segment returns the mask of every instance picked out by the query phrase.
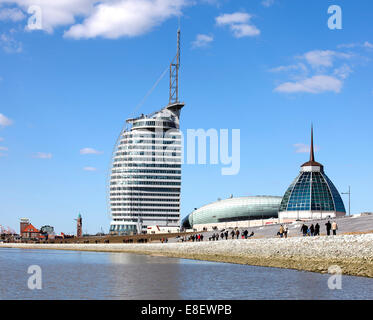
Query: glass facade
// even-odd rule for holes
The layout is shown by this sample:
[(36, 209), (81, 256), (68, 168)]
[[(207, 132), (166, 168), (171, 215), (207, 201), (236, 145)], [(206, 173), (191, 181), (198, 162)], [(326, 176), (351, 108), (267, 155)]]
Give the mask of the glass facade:
[(204, 206), (194, 211), (185, 218), (183, 220), (182, 225), (185, 229), (197, 224), (204, 224), (225, 222), (238, 221), (242, 221), (273, 218), (277, 218), (282, 197), (270, 196), (254, 196), (252, 197), (244, 197), (224, 199)]
[(345, 208), (339, 193), (331, 181), (321, 169), (319, 172), (306, 171), (300, 173), (290, 186), (286, 192), (281, 203), (280, 211), (319, 211), (326, 212), (330, 211), (345, 212)]

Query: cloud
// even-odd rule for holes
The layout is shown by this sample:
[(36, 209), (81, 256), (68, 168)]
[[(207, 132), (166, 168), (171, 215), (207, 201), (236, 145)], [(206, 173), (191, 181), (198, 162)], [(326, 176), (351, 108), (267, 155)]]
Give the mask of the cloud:
[(323, 75), (319, 75), (308, 78), (299, 81), (293, 82), (286, 82), (276, 87), (273, 91), (284, 93), (292, 93), (303, 92), (317, 94), (330, 91), (332, 92), (339, 93), (343, 85), (341, 80), (331, 76)]
[(204, 34), (197, 34), (196, 38), (197, 39), (192, 42), (192, 47), (195, 48), (199, 48), (208, 46), (214, 40), (213, 36), (211, 36)]
[(4, 9), (0, 9), (0, 21), (10, 21), (17, 22), (22, 20), (25, 19), (26, 16), (25, 15), (22, 11), (17, 8), (2, 8)]
[(84, 167), (83, 170), (86, 171), (97, 171), (97, 168), (93, 167)]
[(302, 71), (307, 72), (308, 69), (307, 68), (304, 63), (299, 63), (295, 64), (286, 66), (281, 66), (274, 68), (273, 68), (268, 71), (273, 72), (280, 72), (297, 71)]
[(344, 80), (346, 80), (353, 71), (350, 65), (345, 62), (341, 65), (341, 60), (351, 59), (355, 54), (341, 52), (330, 50), (314, 50), (306, 52), (302, 55), (294, 57), (299, 62), (286, 66), (281, 66), (268, 70), (272, 72), (285, 72), (291, 81), (283, 82), (274, 89), (275, 92), (290, 93), (304, 92), (308, 93), (317, 94), (325, 92), (333, 92), (337, 93), (341, 92)]
[(16, 5), (26, 13), (30, 6), (36, 6), (40, 8), (42, 16), (42, 29), (48, 33), (52, 33), (56, 28), (69, 26), (70, 27), (64, 34), (65, 37), (76, 39), (101, 37), (113, 39), (124, 36), (131, 37), (141, 35), (149, 31), (171, 17), (182, 15), (181, 10), (184, 6), (194, 3), (190, 0), (103, 0), (99, 1), (95, 0), (0, 0), (0, 4), (4, 3)]
[[(296, 143), (298, 144), (294, 144), (296, 154), (297, 153), (309, 153), (310, 151), (310, 146), (302, 143)], [(319, 147), (318, 146), (314, 146), (314, 150), (315, 152), (319, 151)]]
[(223, 14), (215, 18), (217, 26), (228, 26), (231, 30), (235, 38), (240, 38), (250, 36), (257, 36), (260, 34), (260, 30), (254, 25), (249, 23), (252, 17), (253, 16), (244, 12), (238, 12), (230, 14)]
[(335, 69), (334, 71), (334, 75), (335, 75), (341, 79), (344, 80), (350, 75), (353, 71), (349, 65), (345, 64), (340, 67)]
[(91, 154), (102, 154), (103, 152), (96, 150), (92, 148), (84, 148), (80, 150), (80, 154), (82, 155)]
[(368, 41), (363, 42), (365, 43), (356, 43), (342, 44), (337, 46), (337, 48), (356, 48), (356, 47), (372, 49), (373, 48), (373, 44)]
[(38, 152), (34, 154), (33, 153), (33, 158), (44, 159), (50, 159), (52, 158), (52, 154), (50, 153)]
[(23, 51), (23, 47), (22, 43), (14, 39), (11, 35), (7, 35), (6, 33), (2, 33), (1, 35), (0, 33), (0, 45), (6, 53), (20, 53)]
[(6, 147), (0, 146), (0, 151), (8, 151), (8, 148)]
[(260, 3), (265, 7), (269, 7), (272, 6), (275, 2), (275, 0), (264, 0)]
[(366, 41), (365, 43), (364, 41), (363, 47), (372, 49), (373, 48), (373, 44), (369, 43), (371, 42)]
[[(84, 17), (88, 15), (92, 12), (94, 5), (97, 1), (95, 0), (12, 0), (0, 0), (0, 3), (4, 3), (16, 5), (25, 12), (27, 12), (29, 7), (33, 6), (37, 6), (41, 9), (42, 17), (42, 30), (52, 34), (55, 28), (62, 26), (71, 25), (75, 23), (76, 17)], [(111, 0), (103, 0), (107, 2)]]
[(0, 142), (4, 141), (4, 138), (0, 137)]
[(305, 53), (304, 56), (305, 60), (313, 67), (316, 68), (321, 66), (322, 67), (329, 67), (333, 66), (334, 60), (336, 58), (350, 58), (351, 56), (350, 54), (342, 53), (334, 51), (328, 50), (315, 50)]
[(5, 127), (5, 126), (9, 126), (13, 124), (13, 121), (12, 120), (8, 118), (4, 115), (0, 113), (0, 126)]
[(167, 19), (174, 16), (180, 16), (182, 7), (186, 5), (186, 0), (124, 0), (112, 2), (103, 2), (96, 5), (91, 15), (80, 24), (73, 25), (63, 36), (76, 39), (102, 37), (112, 39), (124, 36), (127, 37), (132, 37), (144, 34), (160, 24)]

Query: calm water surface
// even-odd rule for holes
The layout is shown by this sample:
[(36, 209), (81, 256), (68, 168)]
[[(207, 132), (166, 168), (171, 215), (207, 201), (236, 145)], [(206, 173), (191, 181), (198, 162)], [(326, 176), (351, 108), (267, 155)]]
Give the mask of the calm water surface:
[[(342, 276), (342, 290), (329, 290), (327, 283), (329, 275), (283, 269), (270, 268), (189, 260), (181, 259), (121, 253), (111, 253), (68, 251), (12, 249), (0, 248), (0, 299), (149, 299), (153, 300), (164, 299), (351, 299), (373, 299), (373, 279), (358, 277)], [(39, 265), (42, 270), (42, 290), (29, 290), (26, 282), (30, 276), (27, 272), (29, 265)]]

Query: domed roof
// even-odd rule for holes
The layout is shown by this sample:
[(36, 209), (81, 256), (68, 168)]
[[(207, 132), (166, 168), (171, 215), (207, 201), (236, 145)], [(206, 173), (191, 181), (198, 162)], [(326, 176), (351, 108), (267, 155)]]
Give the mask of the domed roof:
[(339, 192), (331, 181), (324, 172), (323, 165), (315, 161), (313, 143), (313, 126), (311, 132), (310, 160), (301, 166), (302, 170), (287, 190), (281, 202), (280, 208), (280, 212), (289, 211), (314, 211), (339, 212), (346, 213), (345, 208)]

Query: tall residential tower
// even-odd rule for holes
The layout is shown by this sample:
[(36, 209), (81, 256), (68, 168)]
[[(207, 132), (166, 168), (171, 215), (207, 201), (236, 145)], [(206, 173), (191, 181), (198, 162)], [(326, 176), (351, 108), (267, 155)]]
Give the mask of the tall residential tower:
[(167, 106), (149, 115), (144, 115), (126, 120), (127, 126), (120, 134), (113, 156), (110, 180), (110, 208), (112, 219), (110, 227), (110, 234), (127, 234), (145, 232), (147, 227), (157, 225), (161, 227), (179, 227), (180, 213), (181, 167), (181, 134), (179, 130), (180, 112), (184, 105), (179, 101), (178, 88), (178, 79), (180, 63), (180, 30), (178, 30), (177, 53), (170, 66), (169, 102)]

